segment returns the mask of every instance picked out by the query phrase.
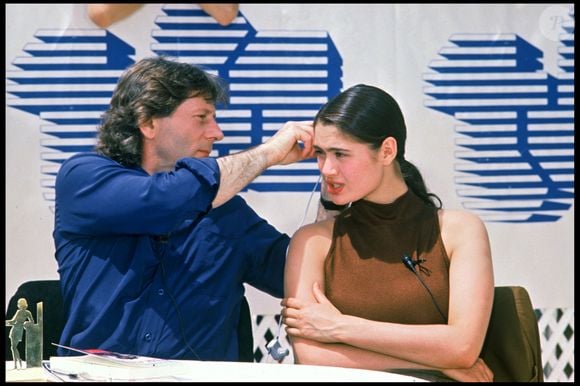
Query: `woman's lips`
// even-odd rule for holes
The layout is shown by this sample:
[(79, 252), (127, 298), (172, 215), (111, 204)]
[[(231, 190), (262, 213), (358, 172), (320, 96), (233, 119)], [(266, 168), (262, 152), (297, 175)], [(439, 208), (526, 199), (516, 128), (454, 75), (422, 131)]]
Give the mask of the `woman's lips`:
[(327, 185), (327, 192), (332, 195), (336, 195), (341, 193), (344, 187), (344, 184), (342, 184), (334, 182), (327, 181), (326, 183)]

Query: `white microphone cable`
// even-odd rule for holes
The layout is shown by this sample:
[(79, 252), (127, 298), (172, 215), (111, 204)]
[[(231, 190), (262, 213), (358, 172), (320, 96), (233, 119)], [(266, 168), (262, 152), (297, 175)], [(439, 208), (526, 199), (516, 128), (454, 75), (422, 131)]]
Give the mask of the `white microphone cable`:
[(306, 219), (311, 202), (315, 192), (317, 188), (321, 181), (321, 175), (319, 175), (317, 180), (312, 191), (310, 195), (304, 212), (303, 217), (298, 227), (299, 228), (303, 226)]
[[(283, 318), (281, 314), (278, 323), (277, 333), (274, 339), (269, 342), (266, 346), (267, 351), (269, 356), (273, 359), (281, 363), (289, 353), (288, 349), (282, 347), (279, 340), (281, 331)], [(303, 217), (298, 227), (299, 228), (303, 226), (306, 219), (311, 202), (315, 192), (317, 188), (321, 181), (321, 176), (320, 174), (310, 195), (307, 203), (305, 209)]]

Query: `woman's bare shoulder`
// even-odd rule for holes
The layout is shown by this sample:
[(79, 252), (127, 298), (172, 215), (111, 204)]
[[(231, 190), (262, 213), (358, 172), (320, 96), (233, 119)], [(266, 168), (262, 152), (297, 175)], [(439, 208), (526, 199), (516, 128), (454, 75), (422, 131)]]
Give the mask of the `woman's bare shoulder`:
[(480, 217), (473, 213), (465, 210), (449, 209), (440, 209), (439, 212), (439, 218), (442, 230), (446, 228), (453, 228), (453, 230), (458, 230), (462, 227), (471, 226), (475, 227), (479, 227), (483, 226), (483, 222)]
[(480, 245), (485, 245), (489, 244), (487, 231), (484, 223), (480, 217), (471, 212), (463, 210), (459, 210), (441, 209), (439, 213), (441, 236), (446, 249), (450, 257), (455, 254), (455, 250), (464, 249), (465, 245), (471, 246)]
[(299, 237), (308, 237), (318, 236), (331, 238), (334, 225), (334, 218), (320, 221), (305, 225), (298, 229), (292, 238)]

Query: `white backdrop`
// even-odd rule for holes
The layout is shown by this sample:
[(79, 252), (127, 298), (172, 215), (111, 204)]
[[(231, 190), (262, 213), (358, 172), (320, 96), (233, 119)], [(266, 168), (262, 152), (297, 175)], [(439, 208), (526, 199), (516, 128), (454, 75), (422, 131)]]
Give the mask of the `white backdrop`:
[[(424, 5), (355, 4), (339, 5), (303, 4), (240, 4), (240, 10), (255, 30), (327, 31), (342, 58), (342, 83), (344, 89), (360, 82), (382, 87), (397, 98), (406, 117), (408, 129), (407, 159), (415, 163), (421, 171), (429, 188), (440, 196), (446, 208), (460, 208), (464, 205), (457, 193), (455, 118), (425, 106), (425, 88), (430, 86), (423, 77), (432, 62), (441, 59), (440, 53), (453, 34), (515, 34), (543, 52), (543, 71), (558, 74), (558, 37), (561, 21), (570, 11), (570, 6), (541, 4), (527, 5)], [(52, 235), (54, 217), (43, 195), (44, 176), (41, 172), (42, 141), (46, 138), (39, 128), (43, 122), (38, 116), (18, 110), (6, 104), (6, 303), (22, 281), (57, 278)], [(554, 221), (513, 223), (486, 222), (492, 247), (496, 285), (523, 285), (529, 290), (534, 307), (573, 307), (574, 261), (574, 205), (567, 210), (559, 212), (560, 219)], [(34, 34), (41, 29), (96, 28), (85, 15), (85, 5), (76, 4), (22, 5), (7, 4), (6, 9), (6, 71), (15, 71), (14, 59), (27, 56), (24, 47), (35, 40)], [(282, 231), (292, 234), (301, 222), (310, 194), (306, 192), (243, 192), (244, 196), (256, 211)], [(155, 19), (161, 12), (161, 4), (149, 4), (132, 16), (108, 30), (135, 48), (135, 60), (150, 55), (150, 35)], [(278, 313), (279, 301), (248, 287), (253, 313)], [(313, 221), (316, 200), (314, 200), (305, 221)]]

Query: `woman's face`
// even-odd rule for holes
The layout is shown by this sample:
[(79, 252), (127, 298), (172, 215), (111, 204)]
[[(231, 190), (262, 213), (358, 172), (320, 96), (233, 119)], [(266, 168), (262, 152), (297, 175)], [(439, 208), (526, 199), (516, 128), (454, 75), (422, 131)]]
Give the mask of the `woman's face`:
[(366, 144), (357, 142), (345, 135), (334, 126), (316, 123), (314, 133), (314, 145), (319, 169), (326, 184), (327, 190), (327, 198), (339, 205), (346, 204), (363, 198), (372, 201), (374, 196), (378, 196), (378, 189), (383, 181), (384, 173), (383, 165), (378, 158), (378, 151), (374, 151)]

